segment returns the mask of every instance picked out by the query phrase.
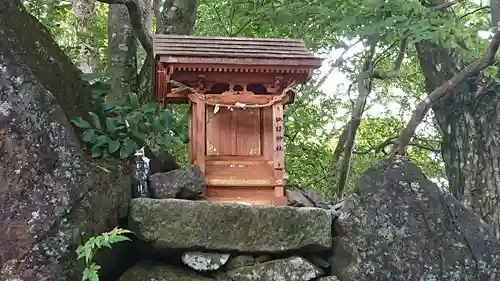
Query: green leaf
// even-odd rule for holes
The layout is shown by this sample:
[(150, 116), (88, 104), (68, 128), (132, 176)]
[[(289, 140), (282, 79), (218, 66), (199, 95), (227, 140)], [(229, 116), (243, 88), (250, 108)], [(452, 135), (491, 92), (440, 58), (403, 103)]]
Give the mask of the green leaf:
[(80, 117), (77, 118), (70, 121), (76, 126), (80, 128), (85, 129), (91, 128), (91, 127), (90, 123), (89, 123)]
[(111, 91), (111, 84), (109, 83), (104, 83), (100, 81), (97, 82), (91, 85), (91, 87), (93, 95), (99, 98), (103, 98), (105, 95)]
[(109, 240), (112, 244), (124, 241), (131, 241), (131, 239), (125, 236), (121, 235), (117, 235), (115, 236), (111, 236)]
[(101, 129), (101, 126), (99, 118), (94, 112), (88, 112), (88, 113), (90, 116), (92, 120), (93, 125), (99, 130)]
[(110, 140), (108, 144), (108, 149), (109, 153), (112, 153), (110, 154), (117, 152), (120, 147), (120, 141), (118, 140)]
[(132, 129), (132, 135), (137, 138), (141, 140), (142, 141), (144, 141), (146, 138), (147, 137), (146, 134), (143, 133), (138, 130), (137, 127)]
[(140, 106), (139, 99), (137, 95), (138, 94), (133, 93), (129, 93), (129, 97), (130, 103), (134, 108), (136, 108)]
[(134, 153), (137, 149), (138, 147), (136, 143), (133, 140), (129, 139), (125, 139), (122, 144), (120, 148), (120, 158), (124, 159), (128, 157)]
[(82, 277), (82, 281), (99, 281), (98, 272), (98, 271), (100, 268), (100, 266), (99, 266), (94, 263), (91, 264), (91, 265), (85, 268)]
[(95, 134), (95, 130), (91, 129), (86, 129), (82, 134), (82, 139), (84, 142), (93, 143), (94, 143), (96, 138)]
[(117, 119), (113, 117), (106, 117), (105, 121), (106, 125), (106, 127), (107, 131), (111, 134), (115, 133), (117, 131), (116, 122), (117, 124)]
[(93, 256), (93, 252), (91, 247), (85, 247), (84, 251), (85, 255), (86, 263), (88, 264), (91, 259)]
[(101, 135), (97, 137), (96, 140), (95, 146), (102, 146), (110, 141), (110, 138), (106, 135)]
[(107, 101), (103, 102), (102, 106), (104, 111), (109, 111), (116, 108), (117, 107), (117, 103), (116, 103), (112, 101)]
[(84, 249), (85, 249), (83, 245), (79, 245), (77, 249), (76, 248), (77, 260), (78, 260), (84, 257), (85, 257)]
[(154, 130), (156, 131), (160, 131), (164, 129), (164, 128), (161, 122), (160, 117), (161, 116), (154, 116), (152, 123), (153, 127)]
[(167, 109), (165, 109), (160, 113), (160, 117), (162, 122), (165, 127), (165, 129), (169, 129), (172, 128), (172, 114), (171, 110)]
[(189, 137), (187, 133), (182, 133), (178, 134), (178, 136), (182, 143), (185, 144), (189, 143)]
[(97, 158), (101, 156), (101, 150), (100, 146), (96, 145), (94, 146), (93, 146), (91, 150), (91, 154), (92, 158)]
[(141, 111), (145, 113), (151, 113), (156, 112), (158, 107), (157, 104), (151, 103), (147, 103), (149, 104), (145, 104), (141, 107)]

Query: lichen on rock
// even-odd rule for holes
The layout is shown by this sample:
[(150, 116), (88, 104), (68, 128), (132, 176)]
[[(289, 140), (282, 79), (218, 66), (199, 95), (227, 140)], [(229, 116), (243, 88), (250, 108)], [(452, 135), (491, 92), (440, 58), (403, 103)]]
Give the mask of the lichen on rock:
[(187, 270), (182, 268), (150, 262), (143, 261), (137, 264), (125, 272), (119, 280), (120, 281), (214, 281), (215, 279), (203, 276), (192, 271)]
[(130, 217), (130, 228), (137, 234), (140, 239), (149, 243), (158, 250), (168, 251), (172, 249), (195, 249), (199, 251), (211, 251), (228, 252), (233, 251), (249, 253), (299, 251), (305, 252), (327, 250), (331, 248), (331, 234), (332, 216), (327, 210), (316, 208), (302, 208), (267, 206), (248, 206), (240, 204), (182, 200), (178, 199), (148, 199), (139, 198), (131, 200)]
[(442, 194), (436, 185), (427, 179), (418, 167), (406, 160), (389, 166), (385, 163), (367, 171), (357, 185), (357, 194), (345, 202), (343, 214), (335, 225), (338, 235), (335, 239), (335, 250), (331, 263), (340, 280), (375, 281), (437, 280), (444, 281), (483, 281), (500, 279), (500, 244), (495, 239), (490, 228), (481, 222), (480, 218), (450, 195)]
[[(127, 208), (128, 190), (122, 188), (130, 183), (122, 172), (120, 162), (110, 164), (107, 173), (98, 167), (106, 166), (105, 160), (96, 165), (87, 160), (68, 118), (88, 106), (86, 98), (76, 110), (74, 104), (63, 103), (68, 100), (90, 92), (79, 77), (71, 62), (57, 46), (41, 24), (24, 10), (21, 1), (6, 0), (1, 3), (0, 16), (0, 46), (0, 161), (0, 271), (0, 280), (37, 281), (41, 280), (62, 281), (75, 280), (83, 268), (75, 262), (74, 250), (83, 239), (114, 227)], [(30, 32), (28, 36), (19, 30)], [(66, 76), (56, 77), (63, 72)], [(29, 50), (33, 45), (38, 48)]]
[(234, 281), (308, 281), (322, 275), (323, 271), (315, 266), (311, 263), (303, 258), (296, 256), (288, 258), (275, 260), (250, 266), (242, 267), (227, 271), (227, 275)]

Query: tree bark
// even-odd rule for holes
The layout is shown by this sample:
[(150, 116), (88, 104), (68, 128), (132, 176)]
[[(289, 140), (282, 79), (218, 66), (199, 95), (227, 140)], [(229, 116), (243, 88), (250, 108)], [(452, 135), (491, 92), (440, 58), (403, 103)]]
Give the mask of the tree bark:
[(9, 0), (9, 1), (4, 0), (0, 2), (0, 25), (2, 32), (2, 40), (8, 40), (18, 47), (16, 51), (23, 61), (35, 72), (37, 72), (37, 78), (55, 97), (65, 113), (70, 120), (82, 116), (86, 116), (88, 111), (93, 111), (93, 106), (91, 96), (91, 90), (87, 83), (80, 78), (81, 73), (74, 65), (71, 60), (59, 47), (54, 41), (46, 27), (41, 24), (38, 20), (27, 12), (20, 1)]
[[(155, 33), (158, 34), (172, 34), (187, 35), (193, 32), (195, 24), (198, 5), (198, 0), (166, 0), (163, 4), (162, 12), (157, 12), (155, 13), (157, 25)], [(152, 87), (153, 72), (152, 70), (154, 66), (152, 56), (150, 56), (145, 59), (139, 75), (137, 87), (141, 95), (144, 100), (149, 100), (152, 98), (151, 85)]]
[(111, 92), (108, 98), (115, 100), (119, 99), (125, 95), (134, 91), (135, 84), (135, 80), (137, 76), (137, 42), (131, 26), (129, 14), (126, 5), (114, 4), (109, 6), (108, 17), (108, 50), (109, 64), (108, 68), (111, 76)]
[(94, 17), (95, 0), (74, 0), (72, 3), (75, 14), (75, 27), (79, 41), (80, 51), (77, 57), (76, 62), (77, 67), (84, 73), (94, 73), (101, 63), (98, 51), (93, 47), (94, 37), (88, 32), (92, 24)]
[[(433, 110), (438, 124), (442, 132), (442, 154), (451, 193), (458, 199), (473, 209), (483, 220), (491, 225), (495, 231), (498, 238), (500, 238), (500, 129), (499, 117), (500, 92), (498, 87), (493, 86), (479, 76), (470, 78), (455, 89), (453, 93), (433, 106)], [(453, 57), (449, 51), (427, 42), (417, 46), (421, 69), (424, 73), (427, 91), (431, 91), (449, 79), (463, 67), (458, 60)]]
[(160, 18), (157, 20), (158, 24), (156, 34), (180, 34), (184, 35), (191, 34), (194, 28), (195, 23), (198, 4), (198, 0), (166, 0), (163, 7), (163, 11)]

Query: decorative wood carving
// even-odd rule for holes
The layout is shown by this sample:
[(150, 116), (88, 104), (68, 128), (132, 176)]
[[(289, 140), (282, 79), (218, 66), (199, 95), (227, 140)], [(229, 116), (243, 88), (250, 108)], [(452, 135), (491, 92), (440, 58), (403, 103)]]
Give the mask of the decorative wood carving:
[(267, 92), (270, 93), (276, 94), (281, 93), (284, 87), (283, 78), (282, 76), (276, 76), (274, 80), (274, 82), (271, 86), (267, 88)]
[(204, 93), (206, 92), (208, 88), (207, 88), (205, 79), (204, 75), (199, 75), (198, 78), (198, 80), (196, 84), (196, 88), (200, 93)]

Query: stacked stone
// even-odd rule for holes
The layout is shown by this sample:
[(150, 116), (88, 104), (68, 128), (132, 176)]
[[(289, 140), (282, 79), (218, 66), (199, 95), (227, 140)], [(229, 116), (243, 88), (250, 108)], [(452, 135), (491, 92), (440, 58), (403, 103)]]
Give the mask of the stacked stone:
[(302, 208), (266, 206), (251, 206), (233, 203), (218, 203), (177, 199), (156, 199), (138, 198), (132, 200), (130, 212), (130, 226), (140, 240), (149, 246), (156, 255), (176, 252), (184, 266), (176, 266), (159, 261), (142, 261), (127, 271), (119, 281), (166, 280), (198, 280), (249, 281), (254, 280), (265, 281), (284, 280), (288, 281), (335, 280), (322, 278), (328, 276), (329, 264), (326, 259), (331, 252), (332, 242), (332, 214), (325, 209), (306, 207)]

